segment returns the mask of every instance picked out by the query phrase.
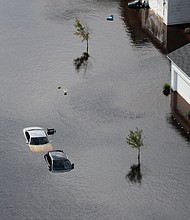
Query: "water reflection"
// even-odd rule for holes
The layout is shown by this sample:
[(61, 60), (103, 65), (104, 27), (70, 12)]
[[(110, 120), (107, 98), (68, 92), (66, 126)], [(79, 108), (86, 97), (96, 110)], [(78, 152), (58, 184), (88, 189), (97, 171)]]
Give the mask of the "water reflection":
[(163, 90), (163, 94), (166, 96), (169, 96), (170, 92), (169, 90)]
[(49, 151), (53, 149), (52, 144), (47, 144), (43, 145), (29, 145), (30, 150), (33, 152), (45, 152)]
[(169, 53), (183, 46), (189, 42), (190, 42), (190, 38), (184, 31), (188, 24), (183, 25), (167, 26), (165, 25), (161, 19), (159, 19), (157, 15), (151, 10), (141, 10), (142, 28), (149, 32), (158, 42), (156, 43), (155, 41), (154, 45), (160, 49), (161, 49), (161, 51), (165, 53)]
[(190, 121), (187, 116), (187, 114), (190, 109), (190, 105), (176, 92), (171, 92), (171, 116), (169, 120), (168, 118), (169, 123), (173, 125), (179, 132), (189, 140), (190, 140)]
[(126, 178), (128, 180), (133, 183), (141, 183), (142, 179), (141, 165), (139, 164), (133, 164), (131, 167), (129, 172), (127, 173)]
[(130, 38), (135, 46), (139, 46), (146, 45), (149, 43), (149, 40), (146, 33), (143, 31), (141, 21), (141, 15), (140, 10), (137, 10), (129, 9), (127, 3), (131, 1), (129, 0), (125, 0), (127, 1), (121, 1), (121, 15), (123, 19), (127, 33), (130, 35)]
[(169, 95), (171, 91), (170, 84), (166, 83), (165, 83), (163, 87), (163, 93), (166, 97), (167, 96)]
[(190, 142), (190, 135), (188, 131), (186, 131), (186, 129), (182, 126), (184, 125), (180, 123), (179, 118), (177, 118), (173, 115), (169, 115), (171, 116), (167, 116), (166, 118), (169, 124), (175, 129), (176, 129), (177, 132), (188, 142)]
[(83, 52), (82, 56), (81, 57), (77, 57), (77, 58), (73, 60), (74, 66), (75, 64), (75, 69), (79, 71), (82, 67), (86, 69), (88, 64), (89, 54), (87, 52)]
[(130, 0), (121, 1), (121, 16), (122, 16), (128, 33), (129, 33), (134, 45), (139, 46), (147, 45), (147, 43), (151, 41), (155, 47), (165, 54), (169, 53), (181, 47), (190, 42), (190, 36), (184, 33), (184, 29), (189, 26), (189, 24), (181, 25), (170, 26), (166, 26), (158, 16), (150, 9), (142, 9), (138, 11), (127, 8), (127, 4)]

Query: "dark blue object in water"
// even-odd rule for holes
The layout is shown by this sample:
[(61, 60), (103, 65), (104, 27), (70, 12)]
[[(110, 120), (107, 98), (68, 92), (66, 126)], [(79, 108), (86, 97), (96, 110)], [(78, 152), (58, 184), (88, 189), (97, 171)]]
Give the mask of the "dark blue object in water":
[(111, 15), (107, 17), (107, 20), (113, 21), (113, 15)]

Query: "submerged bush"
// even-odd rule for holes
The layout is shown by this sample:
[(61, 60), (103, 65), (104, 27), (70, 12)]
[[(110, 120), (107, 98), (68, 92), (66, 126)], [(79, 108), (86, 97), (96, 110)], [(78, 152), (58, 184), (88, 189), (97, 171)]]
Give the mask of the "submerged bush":
[(190, 119), (190, 109), (187, 114), (188, 119)]
[(170, 88), (170, 84), (166, 83), (163, 85), (163, 89), (166, 90), (170, 90), (171, 86)]
[(167, 96), (170, 94), (170, 90), (171, 88), (170, 84), (166, 83), (163, 85), (163, 94)]
[(190, 34), (190, 27), (185, 28), (185, 31), (183, 31), (187, 34)]

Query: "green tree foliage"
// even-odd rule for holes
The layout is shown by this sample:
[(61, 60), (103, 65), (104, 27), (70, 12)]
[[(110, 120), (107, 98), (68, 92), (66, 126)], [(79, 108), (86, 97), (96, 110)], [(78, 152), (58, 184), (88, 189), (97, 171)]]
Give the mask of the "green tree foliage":
[(76, 32), (75, 30), (74, 35), (79, 36), (81, 38), (82, 42), (85, 41), (87, 42), (87, 53), (88, 55), (89, 35), (88, 26), (84, 23), (81, 22), (80, 19), (76, 18), (74, 25), (76, 29)]
[(143, 140), (142, 135), (143, 131), (138, 129), (137, 127), (136, 130), (137, 131), (130, 130), (130, 132), (127, 138), (126, 139), (127, 144), (128, 144), (133, 148), (139, 149), (138, 150), (138, 165), (140, 165), (140, 150), (141, 146), (145, 145), (143, 144)]

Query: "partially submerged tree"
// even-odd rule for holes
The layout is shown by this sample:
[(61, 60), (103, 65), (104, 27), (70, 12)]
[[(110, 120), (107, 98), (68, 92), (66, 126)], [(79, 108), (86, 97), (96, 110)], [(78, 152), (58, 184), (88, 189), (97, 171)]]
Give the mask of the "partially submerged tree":
[(76, 32), (75, 30), (74, 35), (79, 36), (81, 38), (82, 42), (85, 41), (86, 41), (86, 52), (88, 56), (89, 44), (89, 29), (85, 22), (82, 23), (80, 19), (76, 18), (74, 25), (76, 29)]
[(138, 150), (138, 158), (137, 160), (139, 168), (140, 166), (140, 150), (141, 146), (145, 145), (143, 144), (143, 140), (142, 135), (143, 131), (138, 129), (137, 127), (136, 130), (137, 131), (130, 130), (130, 132), (127, 138), (126, 137), (126, 142), (133, 148), (139, 149)]

